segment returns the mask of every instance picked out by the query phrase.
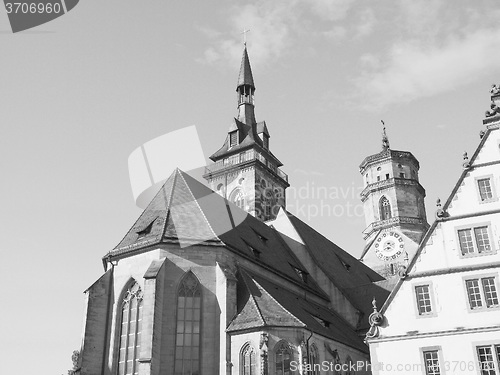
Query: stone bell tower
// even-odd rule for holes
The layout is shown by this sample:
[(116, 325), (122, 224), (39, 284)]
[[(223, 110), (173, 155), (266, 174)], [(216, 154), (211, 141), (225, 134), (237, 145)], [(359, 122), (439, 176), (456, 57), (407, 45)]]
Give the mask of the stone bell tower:
[(364, 206), (365, 220), (367, 226), (363, 233), (366, 244), (361, 260), (373, 269), (386, 277), (397, 274), (416, 250), (421, 239), (429, 226), (427, 222), (424, 202), (425, 190), (420, 184), (418, 174), (420, 166), (418, 161), (411, 152), (391, 149), (384, 124), (382, 139), (382, 149), (379, 153), (368, 156), (364, 159), (359, 168), (364, 182), (364, 189), (361, 193), (361, 200)]
[(275, 218), (281, 206), (285, 206), (286, 199), (285, 191), (288, 186), (288, 177), (279, 167), (283, 165), (273, 154), (270, 150), (270, 137), (266, 122), (256, 122), (254, 108), (255, 108), (254, 99), (255, 87), (246, 45), (245, 44), (236, 90), (237, 94), (238, 114), (231, 123), (223, 146), (209, 158), (216, 163), (207, 167), (204, 177), (212, 189), (255, 217), (263, 221), (271, 220)]

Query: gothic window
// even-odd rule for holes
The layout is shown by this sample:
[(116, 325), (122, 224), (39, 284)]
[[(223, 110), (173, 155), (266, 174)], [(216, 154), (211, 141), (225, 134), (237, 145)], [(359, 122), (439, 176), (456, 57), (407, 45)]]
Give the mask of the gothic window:
[(346, 371), (345, 369), (345, 375), (354, 375), (354, 366), (352, 360), (350, 356), (347, 356), (345, 364)]
[(241, 357), (240, 361), (241, 365), (241, 375), (256, 375), (256, 357), (254, 348), (248, 343), (243, 346), (241, 353)]
[(238, 188), (232, 192), (230, 197), (230, 201), (234, 203), (235, 205), (244, 210), (245, 206), (245, 202), (242, 190)]
[(309, 364), (311, 365), (311, 369), (310, 374), (313, 375), (320, 375), (320, 366), (319, 355), (317, 347), (313, 344), (310, 348), (309, 353)]
[(134, 283), (127, 291), (124, 296), (121, 308), (121, 321), (119, 347), (118, 368), (118, 375), (134, 375), (139, 373), (138, 364), (140, 349), (140, 343), (142, 327), (142, 302), (143, 294), (138, 284)]
[(380, 220), (384, 220), (388, 219), (392, 217), (391, 208), (389, 200), (384, 196), (380, 199), (379, 205), (380, 215)]
[(291, 348), (284, 342), (280, 342), (277, 346), (275, 353), (275, 375), (291, 375), (290, 364), (292, 359), (292, 355)]
[(182, 281), (178, 292), (177, 303), (176, 347), (175, 348), (175, 364), (174, 375), (200, 375), (200, 333), (201, 311), (201, 295), (200, 284), (192, 272), (189, 272)]

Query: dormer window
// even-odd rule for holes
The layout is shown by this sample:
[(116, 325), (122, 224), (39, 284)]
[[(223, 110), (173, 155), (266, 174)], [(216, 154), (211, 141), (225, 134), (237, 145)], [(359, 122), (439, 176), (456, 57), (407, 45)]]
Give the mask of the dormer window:
[(229, 134), (230, 136), (230, 147), (233, 147), (237, 145), (238, 141), (237, 131), (234, 131)]
[(300, 269), (292, 266), (297, 274), (304, 283), (307, 283), (307, 275), (308, 275), (306, 271)]
[(269, 135), (268, 137), (265, 133), (263, 136), (263, 144), (265, 149), (269, 149)]

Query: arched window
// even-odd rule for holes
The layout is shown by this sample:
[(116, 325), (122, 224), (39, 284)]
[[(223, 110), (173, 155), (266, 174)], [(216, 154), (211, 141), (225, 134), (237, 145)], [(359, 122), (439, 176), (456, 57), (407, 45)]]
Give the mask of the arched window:
[(319, 355), (317, 347), (314, 344), (310, 346), (309, 353), (309, 363), (311, 366), (311, 370), (310, 374), (315, 375), (319, 375), (320, 373), (320, 366)]
[(241, 375), (256, 375), (256, 360), (255, 351), (253, 347), (248, 343), (243, 346), (241, 353)]
[(134, 283), (126, 292), (123, 299), (121, 310), (121, 322), (119, 346), (118, 371), (118, 375), (134, 375), (139, 373), (138, 364), (140, 349), (140, 342), (142, 326), (142, 302), (143, 294), (138, 284)]
[(245, 206), (245, 202), (243, 193), (241, 189), (237, 188), (231, 193), (230, 197), (230, 201), (234, 203), (235, 205), (244, 210)]
[(347, 356), (345, 363), (345, 369), (346, 367), (345, 374), (346, 375), (354, 375), (353, 364), (352, 360), (350, 356)]
[(384, 196), (380, 199), (379, 205), (380, 215), (380, 220), (384, 220), (388, 219), (392, 217), (391, 208), (389, 200)]
[(275, 375), (291, 375), (290, 364), (292, 358), (292, 354), (291, 349), (288, 344), (284, 342), (280, 342), (277, 346), (275, 352), (275, 359), (276, 357), (275, 366)]
[(201, 311), (201, 295), (200, 284), (192, 272), (189, 272), (182, 281), (178, 291), (177, 304), (176, 346), (175, 351), (175, 364), (174, 375), (199, 375), (200, 371), (200, 333)]

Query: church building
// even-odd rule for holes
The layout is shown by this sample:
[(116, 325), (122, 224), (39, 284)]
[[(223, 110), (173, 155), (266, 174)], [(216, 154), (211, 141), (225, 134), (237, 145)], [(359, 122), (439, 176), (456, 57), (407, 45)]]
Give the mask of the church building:
[[(286, 189), (289, 185), (288, 176), (279, 168), (283, 165), (271, 151), (270, 134), (267, 124), (256, 120), (254, 108), (255, 86), (247, 50), (245, 45), (236, 91), (238, 111), (229, 128), (222, 147), (210, 157), (215, 162), (208, 166), (204, 176), (209, 187), (178, 169), (172, 174), (116, 247), (103, 256), (104, 274), (85, 291), (86, 305), (79, 373), (87, 375), (204, 375), (223, 374), (228, 375), (353, 374), (357, 364), (356, 374), (368, 374), (369, 349), (364, 339), (370, 329), (369, 316), (373, 313), (372, 298), (383, 303), (389, 295), (384, 278), (286, 210)], [(418, 163), (411, 153), (391, 150), (387, 144), (383, 152), (362, 162), (362, 173), (368, 177), (364, 204), (372, 210), (366, 235), (367, 242), (379, 246), (384, 257), (392, 256), (393, 247), (399, 250), (400, 237), (410, 248), (421, 238), (426, 227), (423, 199), (425, 192), (418, 182)], [(373, 251), (368, 245), (366, 264)], [(413, 209), (404, 208), (405, 202), (414, 205)]]

